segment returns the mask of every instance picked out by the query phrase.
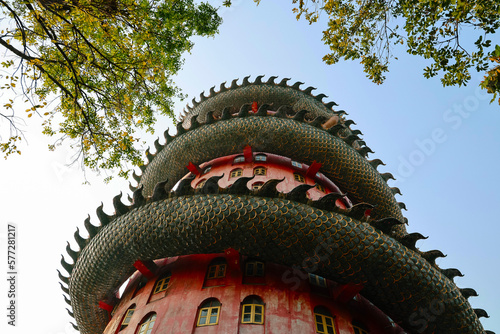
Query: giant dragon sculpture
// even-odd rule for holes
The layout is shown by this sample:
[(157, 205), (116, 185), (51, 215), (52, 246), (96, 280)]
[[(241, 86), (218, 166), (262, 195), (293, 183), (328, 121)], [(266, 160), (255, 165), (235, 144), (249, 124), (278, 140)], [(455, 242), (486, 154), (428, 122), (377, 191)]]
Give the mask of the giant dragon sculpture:
[[(133, 263), (138, 259), (149, 260), (179, 255), (221, 252), (231, 247), (245, 254), (259, 255), (264, 260), (291, 266), (299, 264), (304, 257), (316, 258), (315, 249), (320, 239), (335, 244), (329, 258), (317, 262), (317, 274), (342, 283), (360, 284), (364, 287), (361, 293), (410, 333), (416, 332), (410, 314), (439, 300), (445, 311), (427, 325), (426, 333), (474, 334), (485, 333), (478, 318), (487, 315), (483, 309), (472, 309), (467, 298), (478, 294), (472, 289), (459, 289), (452, 280), (462, 274), (456, 269), (440, 269), (434, 261), (444, 255), (438, 250), (423, 252), (416, 248), (415, 243), (424, 237), (418, 233), (407, 233), (401, 209), (405, 206), (394, 198), (400, 189), (390, 187), (386, 182), (393, 175), (377, 172), (380, 160), (367, 160), (367, 154), (371, 151), (359, 137), (361, 131), (351, 129), (353, 121), (346, 119), (344, 111), (332, 109), (337, 104), (323, 102), (324, 95), (312, 95), (313, 86), (300, 90), (300, 81), (290, 86), (287, 78), (275, 83), (276, 77), (270, 77), (265, 83), (260, 75), (252, 83), (245, 77), (240, 85), (235, 79), (229, 88), (222, 84), (218, 93), (212, 88), (208, 96), (201, 94), (200, 101), (195, 101), (177, 126), (177, 135), (171, 136), (165, 131), (165, 144), (155, 141), (156, 154), (146, 152), (148, 163), (141, 167), (142, 176), (133, 175), (139, 184), (133, 188), (133, 202), (129, 207), (121, 202), (121, 194), (114, 198), (115, 213), (110, 216), (103, 212), (102, 205), (97, 210), (100, 226), (91, 225), (89, 218), (84, 223), (90, 237), (84, 239), (77, 230), (75, 238), (80, 250), (74, 251), (68, 243), (67, 250), (73, 265), (62, 259), (61, 263), (68, 273), (67, 277), (59, 273), (66, 301), (73, 309), (68, 313), (76, 319), (76, 328), (85, 334), (101, 334), (108, 321), (108, 313), (98, 307), (99, 301), (110, 297), (134, 271)], [(217, 177), (210, 178), (201, 189), (192, 189), (186, 167), (189, 163), (200, 164), (215, 158), (241, 152), (247, 144), (257, 151), (285, 156), (309, 164), (315, 161), (322, 163), (322, 173), (336, 183), (343, 193), (331, 193), (313, 202), (305, 196), (309, 186), (303, 185), (284, 195), (275, 189), (280, 180), (270, 180), (258, 190), (248, 190), (248, 178), (242, 178), (229, 188), (222, 189), (217, 185)], [(345, 210), (335, 206), (335, 201), (347, 193), (353, 205)], [(373, 209), (368, 217), (366, 209)]]

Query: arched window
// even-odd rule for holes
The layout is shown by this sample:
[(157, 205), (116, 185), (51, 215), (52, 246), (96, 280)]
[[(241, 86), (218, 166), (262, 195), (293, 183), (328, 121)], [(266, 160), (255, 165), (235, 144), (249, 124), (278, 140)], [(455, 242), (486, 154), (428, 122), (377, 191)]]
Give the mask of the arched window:
[(156, 294), (166, 290), (170, 281), (171, 277), (171, 273), (169, 272), (165, 272), (167, 273), (162, 274), (156, 283), (153, 292), (153, 294)]
[(213, 298), (208, 300), (201, 304), (199, 311), (197, 325), (198, 327), (204, 326), (217, 325), (218, 323), (220, 312), (221, 303), (217, 299)]
[(244, 299), (242, 303), (242, 313), (241, 322), (248, 324), (264, 324), (264, 311), (265, 307), (263, 302), (261, 298), (257, 296), (249, 296)]
[(239, 168), (237, 169), (235, 169), (230, 172), (230, 178), (241, 177), (243, 173), (243, 169)]
[(213, 166), (209, 166), (205, 167), (205, 168), (203, 172), (203, 174), (205, 174), (209, 172), (210, 172), (210, 171), (212, 167)]
[(369, 333), (368, 330), (364, 324), (356, 320), (354, 320), (353, 319), (352, 324), (354, 331), (355, 334), (367, 334)]
[(134, 304), (127, 309), (127, 310), (123, 318), (119, 329), (120, 331), (127, 327), (129, 324), (133, 314), (134, 314), (135, 309), (136, 305)]
[(298, 173), (294, 173), (293, 176), (294, 174), (294, 180), (299, 182), (304, 183), (305, 181), (305, 180), (304, 176)]
[(292, 166), (299, 168), (302, 168), (302, 164), (298, 162), (294, 161), (291, 161)]
[(255, 156), (255, 161), (265, 161), (267, 160), (267, 156), (263, 154), (259, 154)]
[(258, 276), (260, 277), (264, 276), (264, 267), (265, 269), (264, 262), (263, 262), (255, 260), (250, 260), (246, 262), (245, 267), (245, 275), (248, 276)]
[(314, 309), (314, 315), (315, 321), (316, 333), (329, 334), (335, 334), (337, 333), (335, 328), (334, 319), (331, 313), (326, 307), (322, 306), (316, 306)]
[(267, 172), (266, 168), (261, 166), (254, 168), (254, 175), (259, 176), (265, 176)]
[(139, 328), (137, 334), (150, 334), (152, 331), (156, 318), (156, 313), (151, 313), (150, 315), (146, 316), (139, 326)]
[(226, 260), (223, 258), (216, 258), (211, 262), (207, 272), (207, 279), (221, 278), (225, 277), (227, 264)]
[(264, 183), (262, 182), (256, 182), (252, 184), (252, 190), (258, 190), (262, 187)]
[(240, 163), (245, 161), (245, 160), (244, 156), (238, 156), (234, 158), (233, 163)]

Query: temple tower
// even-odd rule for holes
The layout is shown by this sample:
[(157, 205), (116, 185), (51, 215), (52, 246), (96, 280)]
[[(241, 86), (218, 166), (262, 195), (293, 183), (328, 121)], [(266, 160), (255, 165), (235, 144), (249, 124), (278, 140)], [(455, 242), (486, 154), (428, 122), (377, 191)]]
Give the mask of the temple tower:
[(109, 215), (97, 208), (100, 225), (84, 222), (90, 237), (82, 238), (77, 230), (75, 238), (80, 250), (67, 249), (72, 265), (63, 259), (62, 264), (68, 274), (60, 274), (65, 298), (76, 321), (75, 328), (86, 334), (243, 333), (334, 333), (338, 334), (417, 333), (485, 333), (478, 318), (487, 314), (484, 310), (471, 308), (467, 298), (476, 294), (474, 290), (457, 288), (452, 279), (462, 274), (456, 269), (440, 269), (434, 261), (443, 255), (439, 250), (423, 251), (416, 248), (416, 242), (424, 237), (418, 233), (407, 233), (401, 209), (405, 205), (395, 200), (399, 190), (386, 184), (393, 175), (376, 171), (382, 163), (379, 159), (368, 160), (369, 149), (343, 110), (335, 109), (335, 102), (323, 102), (324, 94), (312, 95), (313, 86), (300, 90), (301, 83), (287, 84), (288, 78), (277, 83), (272, 76), (264, 83), (261, 75), (251, 83), (246, 76), (240, 85), (235, 79), (229, 88), (222, 84), (217, 92), (212, 88), (208, 97), (203, 95), (188, 108), (177, 127), (177, 134), (173, 137), (166, 130), (164, 143), (155, 142), (156, 154), (147, 153), (148, 160), (134, 186), (130, 205), (123, 204), (119, 196), (114, 198), (115, 214)]

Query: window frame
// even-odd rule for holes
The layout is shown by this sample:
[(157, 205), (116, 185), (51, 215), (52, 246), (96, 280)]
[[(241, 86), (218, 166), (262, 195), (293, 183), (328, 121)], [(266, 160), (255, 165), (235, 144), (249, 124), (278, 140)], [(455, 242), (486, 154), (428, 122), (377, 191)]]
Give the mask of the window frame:
[[(250, 260), (245, 263), (245, 276), (248, 277), (264, 277), (265, 275), (265, 264), (263, 261), (255, 260)], [(261, 264), (262, 266), (262, 274), (258, 274), (258, 264)], [(251, 266), (253, 265), (252, 273), (250, 275), (249, 272), (249, 267)]]
[(319, 287), (326, 288), (328, 287), (327, 283), (326, 278), (325, 278), (321, 276), (310, 273), (308, 274), (309, 278), (309, 282), (314, 285)]
[[(218, 325), (220, 316), (221, 303), (216, 299), (211, 299), (201, 304), (201, 305), (198, 312), (197, 323), (196, 327), (201, 327)], [(216, 318), (216, 322), (214, 323), (210, 323), (210, 319), (212, 316), (212, 310), (217, 310)], [(206, 320), (205, 323), (201, 324), (200, 322), (202, 318), (202, 312), (204, 310), (208, 311), (207, 312), (206, 316), (203, 316)], [(219, 304), (217, 305), (213, 305), (211, 304), (215, 302)], [(209, 306), (202, 307), (208, 304)]]
[(264, 182), (259, 182), (261, 181), (257, 182), (256, 182), (252, 184), (252, 190), (257, 190), (261, 189), (264, 184)]
[[(167, 290), (168, 287), (172, 276), (170, 272), (169, 272), (162, 274), (155, 284), (153, 291), (153, 295), (154, 295)], [(159, 290), (158, 287), (160, 286), (161, 283), (161, 286)], [(165, 282), (167, 280), (166, 284), (165, 286)]]
[[(263, 166), (256, 166), (253, 170), (253, 175), (258, 176), (266, 176), (267, 174), (267, 168)], [(261, 171), (263, 171), (263, 173), (257, 173)]]
[(297, 172), (295, 172), (294, 174), (293, 172), (294, 180), (301, 183), (305, 183), (305, 177), (301, 174)]
[(243, 169), (241, 168), (238, 168), (231, 170), (229, 179), (239, 177), (243, 176)]
[(138, 327), (137, 332), (137, 334), (147, 334), (151, 333), (152, 330), (156, 321), (157, 315), (156, 313), (151, 313), (150, 315), (145, 317), (141, 322)]
[(292, 160), (291, 163), (292, 166), (298, 168), (302, 168), (302, 163)]
[[(227, 267), (227, 263), (221, 263), (217, 264), (212, 264), (208, 267), (207, 274), (207, 279), (213, 279), (224, 278), (226, 275)], [(213, 275), (211, 275), (212, 268), (215, 268), (214, 271)], [(223, 269), (223, 270), (222, 274), (219, 274), (222, 267)]]
[[(335, 316), (332, 315), (328, 308), (324, 306), (319, 305), (314, 308), (313, 313), (315, 328), (315, 333), (324, 334), (331, 334), (328, 329), (331, 328), (333, 333), (334, 334), (338, 333), (335, 321)], [(317, 325), (321, 325), (323, 328), (321, 331)], [(317, 321), (319, 317), (320, 321)]]
[(259, 154), (255, 155), (254, 161), (258, 161), (263, 162), (267, 161), (267, 156), (264, 154)]
[(241, 163), (245, 162), (245, 157), (242, 155), (238, 155), (240, 156), (236, 156), (233, 160), (233, 164)]
[[(260, 325), (264, 324), (265, 309), (265, 305), (263, 304), (247, 303), (246, 304), (242, 304), (242, 308), (241, 321), (242, 324), (260, 324)], [(257, 314), (256, 309), (257, 307), (262, 309), (260, 314), (259, 314), (261, 317), (261, 321), (259, 322), (255, 320), (255, 315)], [(250, 314), (250, 319), (249, 321), (245, 321), (245, 314)], [(250, 313), (244, 311), (246, 307), (250, 307)]]
[(367, 330), (365, 325), (360, 322), (356, 320), (353, 320), (352, 323), (351, 322), (354, 332), (354, 334), (369, 334), (369, 331)]

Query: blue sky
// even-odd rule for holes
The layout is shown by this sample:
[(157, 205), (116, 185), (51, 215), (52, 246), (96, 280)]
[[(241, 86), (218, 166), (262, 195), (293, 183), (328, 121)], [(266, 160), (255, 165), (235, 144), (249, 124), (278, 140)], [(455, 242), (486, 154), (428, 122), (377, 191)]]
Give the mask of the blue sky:
[[(466, 277), (455, 279), (458, 287), (473, 287), (480, 295), (469, 299), (474, 308), (485, 308), (491, 318), (481, 320), (485, 328), (500, 333), (500, 294), (497, 288), (500, 225), (497, 211), (500, 206), (498, 163), (500, 159), (500, 107), (489, 103), (489, 97), (476, 88), (483, 75), (475, 74), (467, 87), (443, 88), (438, 78), (427, 80), (422, 75), (426, 60), (399, 53), (399, 60), (392, 63), (385, 84), (377, 86), (366, 78), (360, 65), (354, 62), (342, 62), (333, 66), (325, 65), (320, 58), (329, 50), (321, 43), (322, 24), (310, 25), (295, 20), (290, 1), (264, 1), (257, 7), (250, 1), (233, 1), (234, 7), (222, 11), (224, 20), (218, 36), (213, 39), (196, 39), (191, 55), (187, 55), (183, 70), (174, 81), (190, 98), (177, 104), (176, 110), (179, 114), (187, 102), (212, 86), (249, 75), (253, 79), (258, 75), (287, 77), (317, 88), (316, 94), (325, 93), (358, 124), (352, 128), (360, 129), (367, 144), (374, 152), (369, 158), (379, 158), (387, 164), (378, 170), (393, 173), (397, 180), (388, 183), (400, 188), (404, 196), (397, 196), (408, 208), (404, 215), (409, 219), (409, 232), (418, 232), (430, 237), (416, 244), (422, 251), (438, 249), (449, 256), (436, 262), (443, 268), (459, 268)], [(2, 333), (21, 333), (64, 334), (71, 333), (56, 272), (60, 257), (78, 225), (82, 229), (84, 220), (89, 213), (96, 225), (95, 210), (102, 201), (106, 212), (113, 212), (111, 198), (121, 192), (128, 193), (128, 182), (116, 180), (105, 186), (101, 180), (105, 177), (87, 173), (91, 185), (81, 185), (85, 178), (78, 166), (66, 167), (72, 155), (65, 144), (55, 152), (48, 152), (47, 145), (51, 141), (38, 134), (40, 121), (33, 118), (26, 127), (29, 144), (22, 149), (22, 154), (0, 162), (1, 243), (5, 245), (7, 222), (16, 224), (18, 229), (19, 295), (19, 326), (14, 329), (0, 322)], [(159, 137), (172, 123), (167, 119), (160, 119), (156, 126)], [(152, 145), (156, 136), (144, 135), (145, 140)], [(0, 283), (0, 291), (7, 291), (3, 278)], [(2, 305), (7, 301), (2, 296)]]

